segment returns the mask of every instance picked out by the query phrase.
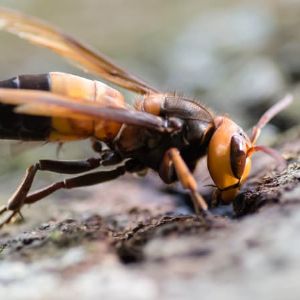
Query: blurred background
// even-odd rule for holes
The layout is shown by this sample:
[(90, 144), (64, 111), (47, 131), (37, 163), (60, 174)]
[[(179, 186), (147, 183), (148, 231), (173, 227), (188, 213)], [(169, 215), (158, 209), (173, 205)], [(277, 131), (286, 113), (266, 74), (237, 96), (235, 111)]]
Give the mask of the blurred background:
[[(200, 294), (202, 299), (299, 299), (299, 238), (300, 218), (295, 201), (289, 207), (278, 205), (280, 216), (271, 209), (256, 215), (231, 222), (225, 230), (195, 231), (191, 228), (186, 233), (183, 226), (174, 227), (171, 223), (159, 229), (149, 243), (144, 247), (145, 259), (144, 263), (124, 265), (120, 262), (108, 238), (102, 236), (102, 228), (135, 228), (138, 243), (143, 244), (139, 229), (141, 224), (153, 216), (190, 212), (178, 194), (167, 194), (158, 176), (148, 176), (140, 180), (126, 175), (120, 179), (93, 187), (58, 192), (44, 200), (23, 210), (26, 222), (4, 227), (0, 232), (0, 299), (126, 299), (198, 299)], [(229, 115), (245, 129), (252, 127), (263, 112), (285, 94), (292, 93), (296, 97), (293, 105), (276, 117), (263, 131), (263, 143), (270, 144), (278, 139), (283, 130), (292, 130), (300, 136), (300, 0), (184, 0), (63, 0), (57, 1), (25, 0), (1, 0), (0, 4), (40, 18), (85, 42), (112, 58), (116, 62), (162, 91), (177, 92), (200, 101), (217, 113)], [(27, 166), (42, 158), (85, 158), (91, 155), (89, 142), (65, 144), (57, 156), (57, 145), (30, 145), (0, 142), (0, 204), (4, 204), (14, 191)], [(20, 74), (45, 73), (51, 71), (67, 72), (91, 78), (48, 50), (36, 47), (11, 35), (0, 31), (0, 81)], [(47, 173), (39, 173), (34, 184), (34, 189), (58, 180), (64, 176)], [(90, 216), (95, 233), (83, 235), (84, 223)], [(124, 91), (129, 103), (138, 96)], [(292, 191), (295, 199), (299, 199), (299, 187)], [(181, 236), (176, 237), (176, 227)]]
[[(300, 87), (300, 0), (253, 0), (249, 1), (221, 0), (216, 2), (207, 0), (190, 0), (186, 1), (172, 0), (153, 0), (149, 1), (131, 0), (64, 0), (60, 1), (18, 0), (2, 0), (1, 5), (33, 15), (45, 20), (99, 50), (127, 69), (163, 91), (175, 91), (199, 100), (217, 113), (225, 113), (229, 115), (246, 129), (251, 127), (268, 107), (286, 93), (293, 93), (295, 97), (294, 104), (276, 118), (273, 123), (267, 126), (262, 139), (267, 143), (276, 140), (276, 133), (299, 125), (300, 109), (299, 101)], [(70, 65), (66, 61), (47, 50), (33, 46), (9, 34), (0, 32), (1, 47), (0, 52), (1, 80), (20, 74), (43, 73), (51, 71), (67, 72), (93, 78)], [(24, 146), (18, 143), (12, 147), (5, 143), (1, 143), (0, 180), (2, 184), (1, 195), (3, 199), (12, 192), (20, 176), (13, 176), (11, 172), (15, 171), (19, 174), (29, 164), (40, 158), (56, 158), (56, 146), (45, 145), (37, 148), (30, 145), (31, 151), (24, 151)], [(77, 158), (89, 155), (87, 144), (82, 143), (76, 147), (65, 145), (59, 157)], [(129, 102), (134, 100), (136, 96), (125, 92)], [(43, 174), (44, 178), (51, 175)]]

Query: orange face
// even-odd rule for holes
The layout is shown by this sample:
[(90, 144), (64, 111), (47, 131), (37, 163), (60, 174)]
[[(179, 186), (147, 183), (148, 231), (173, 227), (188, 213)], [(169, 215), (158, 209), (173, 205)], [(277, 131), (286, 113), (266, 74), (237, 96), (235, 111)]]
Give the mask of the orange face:
[(251, 161), (249, 149), (251, 149), (252, 145), (249, 139), (242, 129), (235, 123), (227, 117), (217, 117), (215, 120), (216, 129), (209, 143), (208, 150), (208, 155), (207, 159), (209, 172), (214, 182), (221, 194), (221, 198), (223, 202), (227, 203), (233, 200), (239, 190), (239, 186), (245, 181), (249, 174), (251, 167)]

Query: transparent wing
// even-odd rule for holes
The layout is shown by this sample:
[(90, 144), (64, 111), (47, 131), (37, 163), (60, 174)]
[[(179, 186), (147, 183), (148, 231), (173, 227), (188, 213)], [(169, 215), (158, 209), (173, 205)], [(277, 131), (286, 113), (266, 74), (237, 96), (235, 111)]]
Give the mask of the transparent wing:
[(132, 91), (141, 94), (155, 93), (159, 91), (132, 75), (112, 62), (102, 54), (97, 52), (70, 36), (64, 33), (52, 26), (38, 19), (6, 8), (0, 7), (0, 29), (7, 31), (33, 43), (37, 45), (45, 47), (66, 58), (72, 61), (81, 67), (85, 71), (92, 73), (105, 79), (115, 84)]

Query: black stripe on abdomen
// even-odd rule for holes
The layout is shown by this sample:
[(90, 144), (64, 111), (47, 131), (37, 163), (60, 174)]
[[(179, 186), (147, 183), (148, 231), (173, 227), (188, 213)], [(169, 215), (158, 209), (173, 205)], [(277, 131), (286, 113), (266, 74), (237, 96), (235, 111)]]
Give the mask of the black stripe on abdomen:
[[(8, 139), (30, 141), (46, 141), (51, 131), (51, 117), (46, 117), (33, 116), (22, 114), (18, 114), (14, 112), (14, 106), (0, 103), (0, 139)], [(22, 75), (5, 80), (0, 81), (0, 88), (25, 89), (39, 90), (50, 91), (51, 89), (48, 74), (41, 74), (37, 75)]]

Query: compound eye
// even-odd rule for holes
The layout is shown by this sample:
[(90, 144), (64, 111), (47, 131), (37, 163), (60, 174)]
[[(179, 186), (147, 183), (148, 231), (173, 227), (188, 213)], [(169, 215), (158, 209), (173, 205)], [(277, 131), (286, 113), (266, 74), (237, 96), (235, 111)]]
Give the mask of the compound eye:
[(247, 157), (247, 146), (244, 137), (240, 135), (235, 135), (231, 137), (230, 148), (230, 159), (232, 172), (236, 178), (241, 179), (243, 175), (245, 169)]

